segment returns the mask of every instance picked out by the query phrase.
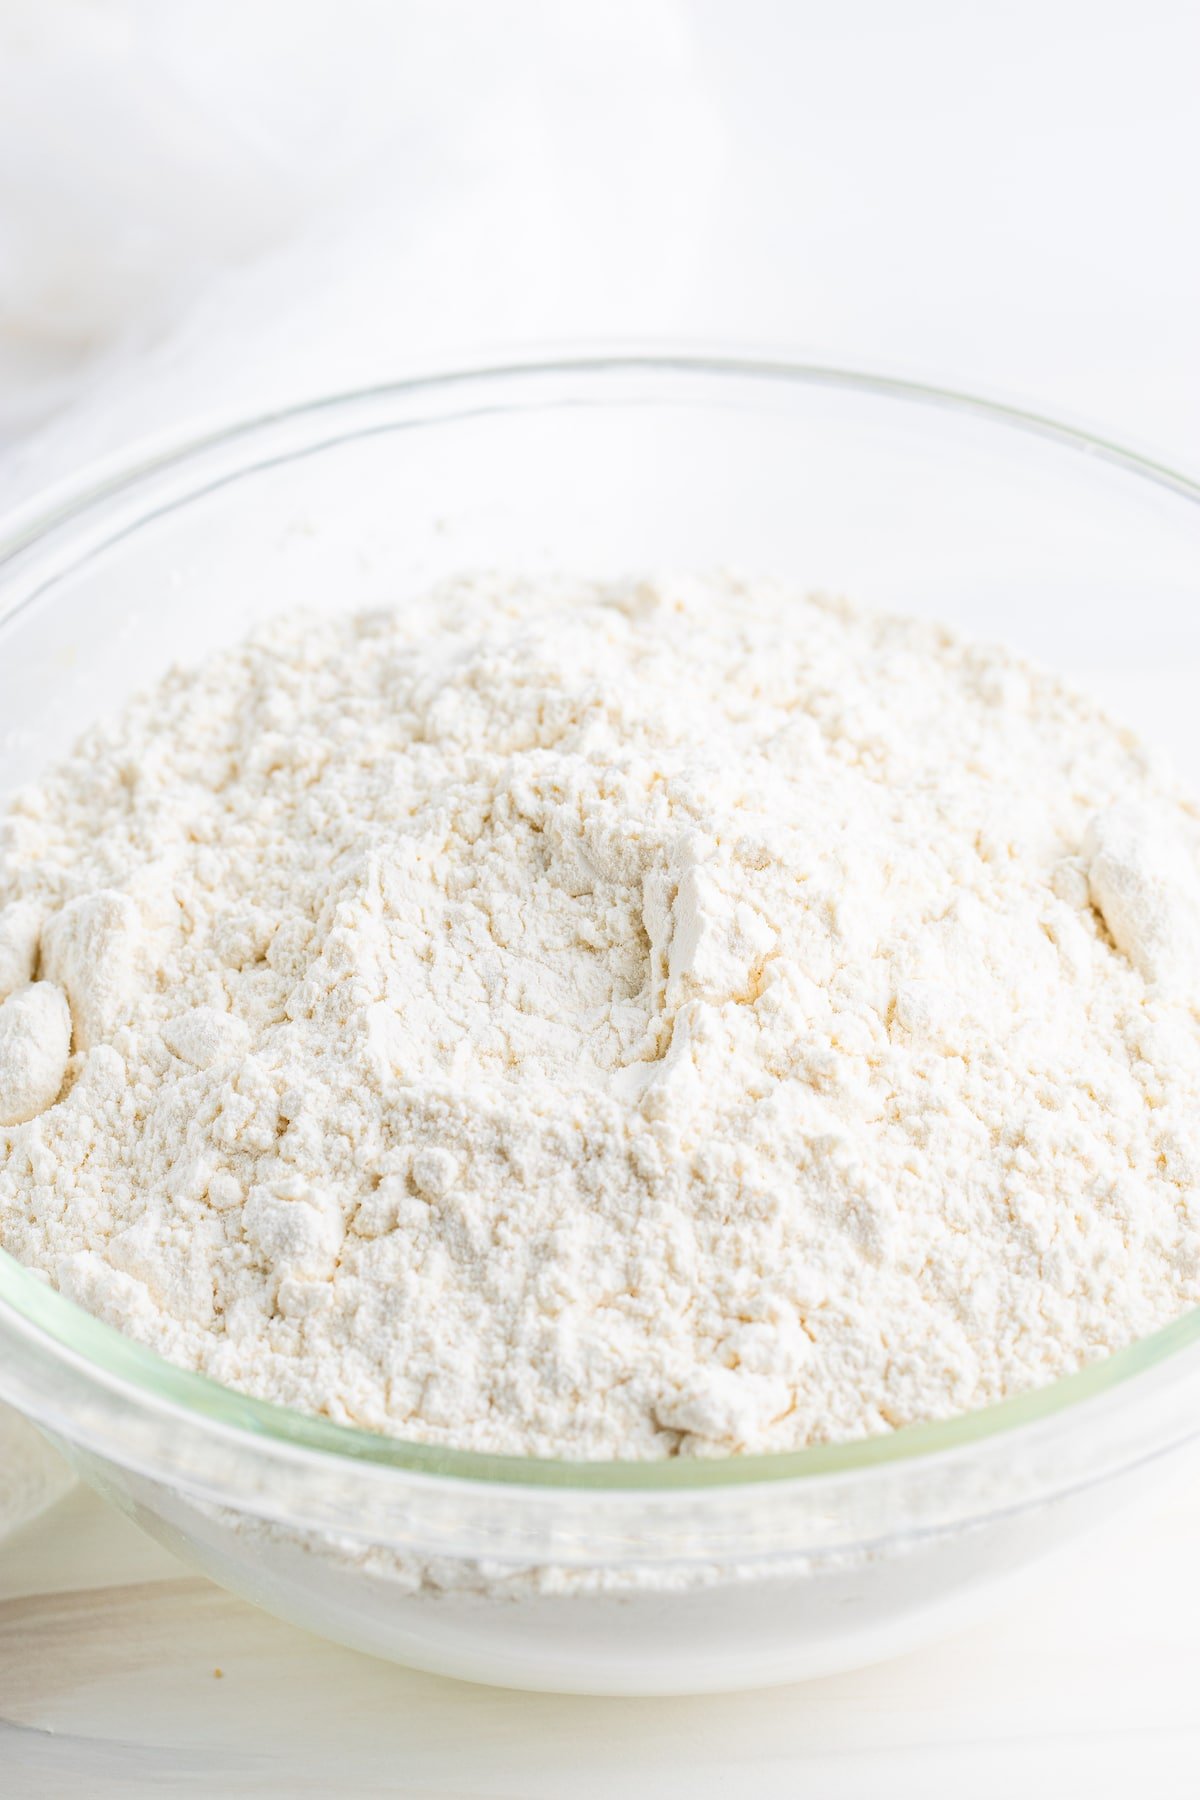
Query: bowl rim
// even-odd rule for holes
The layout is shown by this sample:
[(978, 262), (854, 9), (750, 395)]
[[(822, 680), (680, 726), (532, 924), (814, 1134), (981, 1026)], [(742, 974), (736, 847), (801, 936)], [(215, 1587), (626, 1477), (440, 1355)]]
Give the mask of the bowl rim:
[[(84, 1311), (0, 1249), (0, 1319), (8, 1313), (23, 1344), (36, 1356), (64, 1355), (120, 1398), (252, 1440), (259, 1451), (272, 1442), (281, 1449), (462, 1482), (589, 1490), (691, 1491), (853, 1473), (953, 1452), (1043, 1420), (1115, 1389), (1200, 1342), (1200, 1307), (1193, 1308), (1158, 1331), (1048, 1384), (946, 1419), (902, 1426), (885, 1435), (799, 1449), (714, 1458), (591, 1461), (503, 1455), (393, 1437), (262, 1401), (175, 1365)], [(840, 389), (933, 407), (1044, 439), (1110, 465), (1198, 505), (1200, 482), (1120, 442), (1052, 416), (952, 388), (859, 369), (716, 349), (681, 352), (622, 347), (418, 374), (243, 416), (215, 428), (177, 436), (92, 466), (0, 522), (0, 578), (59, 530), (68, 530), (110, 501), (135, 497), (159, 475), (185, 473), (211, 453), (236, 450), (303, 422), (318, 425), (372, 406), (452, 393), (461, 387), (564, 377), (602, 380), (607, 376), (680, 376)], [(442, 414), (425, 419), (351, 424), (284, 451), (249, 459), (158, 504), (96, 546), (100, 550), (143, 523), (260, 469), (367, 435), (464, 416)], [(60, 575), (59, 569), (47, 581), (0, 611), (1, 628)], [(565, 402), (548, 396), (539, 403), (548, 410)], [(501, 399), (488, 411), (511, 411)]]

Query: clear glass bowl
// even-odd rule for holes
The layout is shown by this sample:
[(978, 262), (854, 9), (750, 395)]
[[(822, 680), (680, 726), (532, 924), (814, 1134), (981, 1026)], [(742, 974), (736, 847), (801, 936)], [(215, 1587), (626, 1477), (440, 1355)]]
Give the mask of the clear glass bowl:
[[(193, 661), (286, 605), (344, 609), (394, 602), (463, 567), (588, 572), (728, 566), (852, 593), (864, 603), (939, 616), (973, 634), (1000, 638), (1087, 681), (1200, 777), (1194, 697), (1200, 660), (1200, 490), (1178, 475), (1066, 427), (950, 394), (843, 372), (725, 358), (617, 356), (493, 370), (399, 384), (253, 421), (113, 474), (25, 519), (0, 546), (0, 797), (65, 750), (83, 726), (175, 661)], [(413, 1665), (505, 1685), (587, 1692), (664, 1693), (771, 1684), (885, 1657), (953, 1626), (1147, 1482), (1162, 1482), (1200, 1427), (1200, 1313), (1056, 1385), (959, 1419), (846, 1446), (724, 1461), (577, 1465), (482, 1456), (386, 1440), (264, 1405), (177, 1370), (93, 1320), (0, 1254), (0, 1393), (37, 1423), (87, 1480), (217, 1580), (317, 1632)]]

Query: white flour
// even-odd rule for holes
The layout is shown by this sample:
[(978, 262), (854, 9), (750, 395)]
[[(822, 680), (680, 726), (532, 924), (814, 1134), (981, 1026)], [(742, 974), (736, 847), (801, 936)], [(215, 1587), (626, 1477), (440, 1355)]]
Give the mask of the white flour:
[(144, 696), (13, 806), (0, 849), (0, 1240), (69, 1295), (175, 1361), (260, 1396), (404, 1436), (508, 1452), (641, 1457), (793, 1447), (947, 1415), (1045, 1381), (1157, 1327), (1200, 1298), (1200, 821), (1138, 744), (1047, 674), (913, 620), (876, 618), (774, 589), (687, 581), (598, 591), (474, 582), (393, 613), (336, 622), (287, 621)]

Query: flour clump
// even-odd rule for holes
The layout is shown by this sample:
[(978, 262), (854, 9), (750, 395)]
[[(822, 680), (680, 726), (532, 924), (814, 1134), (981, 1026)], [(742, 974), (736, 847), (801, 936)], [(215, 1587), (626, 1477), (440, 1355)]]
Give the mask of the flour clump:
[(51, 982), (29, 982), (15, 989), (0, 1004), (0, 1125), (15, 1125), (34, 1118), (54, 1102), (63, 1084), (70, 1050), (71, 1018), (65, 994)]
[(1127, 734), (1049, 673), (915, 619), (876, 616), (767, 583), (688, 579), (592, 586), (475, 578), (386, 612), (281, 620), (195, 669), (172, 672), (13, 802), (0, 828), (0, 1243), (71, 1297), (175, 1362), (267, 1399), (391, 1434), (510, 1454), (653, 1458), (794, 1448), (947, 1416), (1043, 1383), (1160, 1326), (1200, 1299), (1200, 825), (1195, 806)]

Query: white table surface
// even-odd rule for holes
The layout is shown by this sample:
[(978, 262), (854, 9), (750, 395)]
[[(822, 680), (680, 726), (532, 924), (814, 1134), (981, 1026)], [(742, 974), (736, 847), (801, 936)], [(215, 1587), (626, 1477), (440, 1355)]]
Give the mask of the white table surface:
[(189, 1570), (82, 1489), (0, 1546), (0, 1791), (7, 1800), (142, 1800), (142, 1796), (402, 1796), (473, 1800), (708, 1800), (788, 1800), (803, 1794), (830, 1800), (1039, 1796), (1194, 1796), (1200, 1783), (1200, 1478), (1194, 1473), (1049, 1570), (1035, 1597), (946, 1643), (869, 1670), (789, 1688), (716, 1698), (628, 1701), (535, 1696), (469, 1686), (393, 1667), (316, 1640), (253, 1609)]
[[(1176, 0), (1020, 0), (993, 10), (949, 0), (857, 0), (844, 7), (774, 0), (610, 0), (603, 6), (286, 0), (286, 29), (266, 0), (162, 8), (155, 0), (14, 0), (0, 15), (0, 456), (0, 496), (17, 496), (141, 435), (434, 361), (456, 365), (476, 346), (614, 334), (788, 344), (817, 359), (916, 373), (1081, 418), (1200, 469), (1200, 234), (1195, 229), (1200, 9)], [(5, 1800), (404, 1794), (517, 1800), (928, 1796), (1191, 1795), (1200, 1790), (1200, 1480), (1191, 1479), (989, 1626), (881, 1668), (797, 1688), (722, 1699), (616, 1702), (518, 1696), (394, 1670), (313, 1640), (221, 1594), (80, 1490), (0, 1546), (0, 1796)]]

